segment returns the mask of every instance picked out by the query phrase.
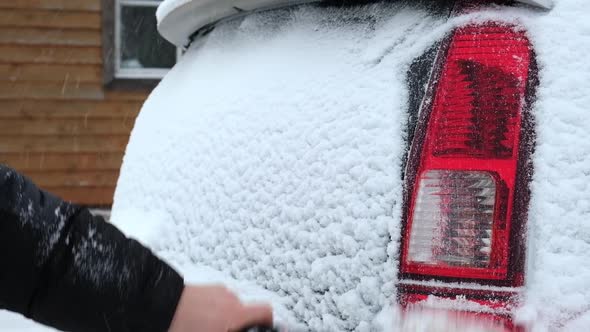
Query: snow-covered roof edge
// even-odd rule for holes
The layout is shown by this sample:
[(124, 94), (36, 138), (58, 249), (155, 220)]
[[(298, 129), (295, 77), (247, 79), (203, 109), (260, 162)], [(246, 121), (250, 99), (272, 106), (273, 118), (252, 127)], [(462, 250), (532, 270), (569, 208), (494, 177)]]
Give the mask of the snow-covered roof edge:
[[(181, 47), (187, 45), (192, 34), (201, 29), (220, 20), (231, 17), (250, 12), (283, 7), (297, 4), (322, 1), (320, 0), (164, 0), (158, 8), (156, 15), (157, 16), (159, 33), (166, 39), (175, 45)], [(516, 0), (520, 2), (547, 9), (551, 9), (553, 5), (553, 0)]]

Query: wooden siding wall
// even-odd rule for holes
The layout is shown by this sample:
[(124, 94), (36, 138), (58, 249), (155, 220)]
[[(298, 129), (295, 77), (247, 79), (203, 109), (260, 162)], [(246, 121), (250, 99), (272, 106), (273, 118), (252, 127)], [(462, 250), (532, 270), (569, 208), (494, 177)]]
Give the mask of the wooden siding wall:
[(147, 95), (147, 91), (110, 91), (103, 88), (102, 72), (101, 27), (101, 0), (1, 0), (0, 5), (0, 162), (11, 166), (31, 177), (40, 186), (64, 198), (81, 204), (98, 206), (111, 204), (124, 150), (137, 113)]

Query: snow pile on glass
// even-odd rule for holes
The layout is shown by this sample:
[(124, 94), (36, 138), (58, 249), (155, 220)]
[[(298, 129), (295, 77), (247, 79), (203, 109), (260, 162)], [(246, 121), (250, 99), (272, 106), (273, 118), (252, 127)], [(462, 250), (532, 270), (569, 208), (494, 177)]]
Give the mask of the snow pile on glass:
[[(130, 222), (155, 233), (140, 235), (160, 253), (180, 266), (205, 265), (236, 279), (251, 282), (280, 296), (284, 307), (300, 322), (304, 322), (317, 331), (366, 329), (376, 314), (393, 299), (402, 190), (401, 162), (406, 146), (403, 136), (407, 119), (406, 72), (412, 60), (423, 53), (445, 31), (436, 29), (442, 23), (418, 9), (381, 4), (345, 9), (302, 7), (259, 14), (224, 24), (195, 44), (156, 89), (145, 104), (133, 130), (116, 194), (112, 220), (126, 228)], [(163, 227), (145, 225), (150, 220)]]

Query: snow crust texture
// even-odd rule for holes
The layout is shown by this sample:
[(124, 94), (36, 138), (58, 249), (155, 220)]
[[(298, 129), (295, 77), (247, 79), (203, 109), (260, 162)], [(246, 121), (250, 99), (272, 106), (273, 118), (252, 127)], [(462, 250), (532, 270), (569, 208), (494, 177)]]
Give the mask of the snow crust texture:
[(285, 299), (282, 304), (297, 320), (318, 331), (368, 329), (374, 317), (393, 296), (402, 186), (400, 162), (406, 148), (403, 135), (407, 117), (406, 72), (412, 60), (423, 53), (443, 31), (432, 32), (443, 22), (418, 9), (381, 4), (359, 8), (339, 9), (304, 7), (258, 14), (220, 26), (198, 45), (194, 45), (150, 96), (137, 120), (127, 151), (116, 195), (112, 219), (121, 226), (157, 216), (165, 225), (144, 240), (165, 256), (179, 265), (206, 265), (235, 279), (253, 282)]

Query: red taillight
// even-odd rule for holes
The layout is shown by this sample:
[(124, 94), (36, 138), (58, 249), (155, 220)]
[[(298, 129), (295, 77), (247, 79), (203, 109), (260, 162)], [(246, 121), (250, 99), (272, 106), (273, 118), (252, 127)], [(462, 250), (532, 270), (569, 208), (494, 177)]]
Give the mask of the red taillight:
[(407, 207), (401, 269), (401, 274), (471, 279), (506, 280), (509, 274), (511, 222), (514, 205), (523, 111), (531, 61), (531, 46), (524, 33), (510, 26), (487, 24), (459, 28), (452, 35), (433, 98), (422, 144), (413, 153), (415, 160), (410, 161), (409, 167), (415, 167), (415, 176)]

